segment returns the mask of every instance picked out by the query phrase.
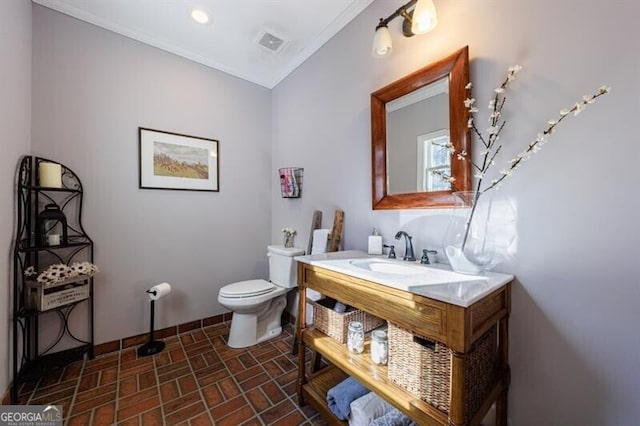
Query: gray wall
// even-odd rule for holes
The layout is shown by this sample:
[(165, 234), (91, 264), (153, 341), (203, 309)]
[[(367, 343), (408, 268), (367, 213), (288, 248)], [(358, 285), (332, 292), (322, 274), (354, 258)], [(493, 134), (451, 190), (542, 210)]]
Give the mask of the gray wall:
[(507, 259), (496, 270), (514, 273), (510, 342), (512, 385), (509, 396), (512, 425), (635, 425), (640, 415), (640, 368), (640, 340), (638, 336), (640, 289), (635, 268), (640, 230), (637, 219), (640, 206), (638, 162), (640, 147), (637, 143), (640, 90), (638, 49), (640, 5), (632, 0), (604, 3), (576, 1), (525, 1), (436, 2), (440, 24), (432, 33), (407, 39), (400, 35), (398, 19), (390, 25), (395, 50), (390, 58), (380, 61), (369, 56), (375, 22), (393, 12), (403, 1), (377, 1), (273, 90), (273, 168), (294, 164), (305, 168), (305, 190), (301, 200), (281, 200), (273, 177), (271, 238), (279, 238), (281, 228), (288, 225), (307, 231), (314, 208), (323, 210), (327, 218), (337, 206), (345, 211), (345, 249), (365, 249), (370, 227), (377, 226), (387, 243), (399, 228), (413, 234), (416, 248), (440, 248), (449, 210), (371, 211), (369, 95), (373, 91), (465, 45), (470, 45), (471, 75), (480, 109), (485, 110), (492, 92), (504, 76), (508, 66), (518, 63), (525, 67), (508, 95), (507, 128), (502, 136), (506, 146), (500, 161), (507, 161), (524, 148), (551, 117), (602, 84), (611, 85), (614, 91), (578, 116), (566, 119), (548, 144), (493, 195), (514, 213), (517, 238), (510, 246)]
[(31, 35), (32, 28), (31, 4), (22, 0), (5, 0), (0, 3), (0, 146), (2, 150), (0, 157), (0, 229), (0, 294), (0, 339), (2, 350), (0, 350), (0, 397), (9, 384), (11, 363), (10, 354), (11, 331), (12, 277), (12, 246), (15, 230), (14, 202), (15, 198), (15, 174), (20, 157), (30, 152), (31, 122)]
[[(269, 90), (82, 22), (40, 6), (33, 6), (33, 153), (63, 162), (79, 175), (86, 190), (83, 225), (95, 242), (95, 262), (101, 270), (95, 282), (96, 344), (149, 331), (149, 303), (144, 290), (156, 283), (166, 281), (173, 285), (172, 294), (156, 303), (156, 327), (160, 328), (226, 312), (217, 302), (218, 290), (227, 283), (250, 278), (265, 278), (267, 273), (266, 246), (269, 242), (270, 207), (269, 176), (273, 171), (268, 160), (271, 147), (271, 96)], [(220, 193), (138, 189), (138, 126), (220, 140)]]

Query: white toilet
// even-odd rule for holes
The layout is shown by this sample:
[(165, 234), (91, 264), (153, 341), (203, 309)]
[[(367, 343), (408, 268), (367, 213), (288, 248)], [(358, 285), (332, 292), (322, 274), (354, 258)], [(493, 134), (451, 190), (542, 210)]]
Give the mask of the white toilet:
[(238, 282), (226, 285), (219, 290), (218, 302), (233, 313), (228, 343), (228, 347), (237, 348), (248, 347), (277, 336), (282, 332), (281, 321), (281, 315), (287, 303), (286, 294), (292, 289), (297, 287), (297, 263), (293, 257), (304, 254), (304, 250), (297, 248), (286, 248), (282, 246), (268, 246), (268, 253), (270, 281), (259, 279)]

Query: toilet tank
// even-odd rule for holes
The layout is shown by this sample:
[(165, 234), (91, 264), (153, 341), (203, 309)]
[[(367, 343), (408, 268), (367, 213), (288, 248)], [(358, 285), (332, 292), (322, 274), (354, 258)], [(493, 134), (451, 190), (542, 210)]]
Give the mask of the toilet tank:
[(269, 274), (270, 281), (281, 287), (288, 288), (297, 287), (297, 262), (294, 260), (294, 256), (304, 255), (304, 250), (297, 248), (286, 248), (283, 246), (273, 246), (268, 246)]

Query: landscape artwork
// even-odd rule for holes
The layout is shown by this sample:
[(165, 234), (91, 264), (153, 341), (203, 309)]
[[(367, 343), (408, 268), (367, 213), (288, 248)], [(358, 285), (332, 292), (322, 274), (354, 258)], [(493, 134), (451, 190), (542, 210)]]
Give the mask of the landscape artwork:
[(139, 189), (166, 189), (219, 192), (219, 141), (212, 139), (150, 129), (139, 127)]
[(209, 179), (209, 172), (208, 163), (209, 151), (206, 149), (178, 145), (154, 141), (154, 155), (153, 159), (154, 171), (154, 175), (159, 176), (167, 176), (184, 178)]

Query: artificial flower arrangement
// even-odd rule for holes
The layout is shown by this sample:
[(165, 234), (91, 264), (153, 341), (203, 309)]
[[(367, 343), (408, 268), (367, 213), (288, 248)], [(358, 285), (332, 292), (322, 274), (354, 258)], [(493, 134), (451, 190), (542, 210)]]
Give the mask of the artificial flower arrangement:
[(285, 247), (289, 248), (293, 247), (294, 243), (294, 237), (297, 233), (296, 229), (295, 229), (291, 227), (286, 227), (282, 229), (284, 245)]
[(296, 229), (290, 227), (286, 227), (282, 229), (282, 232), (284, 236), (289, 236), (296, 235), (297, 232)]
[(62, 264), (53, 264), (39, 274), (38, 274), (33, 266), (28, 267), (24, 272), (25, 277), (30, 278), (37, 276), (36, 281), (40, 284), (48, 286), (60, 283), (66, 280), (81, 276), (84, 277), (90, 277), (99, 272), (98, 266), (90, 262), (77, 262), (70, 265)]
[[(475, 190), (465, 194), (459, 193), (472, 208), (466, 218), (462, 235), (457, 235), (454, 239), (460, 238), (461, 244), (458, 249), (449, 251), (445, 246), (445, 251), (453, 267), (457, 260), (452, 257), (460, 258), (462, 254), (466, 255), (465, 248), (468, 241), (479, 197), (488, 191), (499, 188), (503, 181), (541, 149), (555, 131), (558, 125), (571, 115), (576, 116), (599, 97), (610, 92), (610, 88), (606, 86), (600, 87), (595, 93), (585, 96), (570, 107), (562, 109), (557, 117), (549, 120), (543, 130), (514, 158), (510, 160), (499, 172), (499, 176), (486, 183), (485, 178), (489, 170), (495, 165), (497, 156), (504, 146), (500, 140), (500, 135), (506, 124), (502, 114), (506, 100), (505, 93), (510, 84), (522, 69), (520, 65), (514, 65), (508, 68), (507, 75), (501, 85), (494, 89), (493, 96), (488, 105), (490, 114), (488, 120), (489, 124), (485, 134), (480, 131), (475, 115), (479, 110), (471, 93), (472, 83), (468, 83), (465, 88), (469, 94), (463, 102), (469, 113), (467, 125), (483, 146), (476, 161), (464, 150), (456, 152), (452, 144), (446, 145), (453, 157), (460, 161), (469, 161), (473, 170), (476, 181)], [(455, 192), (455, 178), (439, 172), (440, 177), (450, 183), (451, 187)], [(466, 260), (462, 258), (462, 269), (467, 268)], [(476, 247), (469, 250), (477, 250)], [(479, 272), (480, 268), (473, 272)]]

